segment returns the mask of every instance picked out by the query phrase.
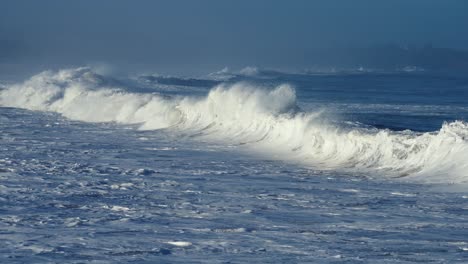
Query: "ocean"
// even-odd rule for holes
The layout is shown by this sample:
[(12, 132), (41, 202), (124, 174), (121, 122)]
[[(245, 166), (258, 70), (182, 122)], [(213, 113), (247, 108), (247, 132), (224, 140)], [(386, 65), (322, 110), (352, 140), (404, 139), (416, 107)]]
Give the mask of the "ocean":
[(360, 69), (355, 71), (301, 72), (268, 71), (250, 67), (238, 72), (222, 71), (195, 77), (168, 76), (155, 74), (109, 75), (87, 67), (42, 72), (23, 80), (2, 79), (0, 87), (0, 263), (7, 263), (276, 263), (468, 263), (468, 78), (466, 74), (431, 72), (410, 68), (389, 72)]

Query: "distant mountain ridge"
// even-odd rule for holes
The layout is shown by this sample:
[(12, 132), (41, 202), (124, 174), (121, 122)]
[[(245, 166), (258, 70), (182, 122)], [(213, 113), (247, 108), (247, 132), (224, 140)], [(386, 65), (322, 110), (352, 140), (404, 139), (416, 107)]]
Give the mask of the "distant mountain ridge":
[(468, 51), (448, 48), (442, 48), (434, 47), (430, 44), (422, 46), (386, 44), (376, 45), (365, 48), (346, 48), (333, 51), (328, 51), (325, 56), (320, 56), (319, 65), (336, 66), (355, 68), (361, 67), (386, 70), (392, 70), (403, 69), (406, 67), (413, 67), (419, 69), (441, 71), (468, 71)]

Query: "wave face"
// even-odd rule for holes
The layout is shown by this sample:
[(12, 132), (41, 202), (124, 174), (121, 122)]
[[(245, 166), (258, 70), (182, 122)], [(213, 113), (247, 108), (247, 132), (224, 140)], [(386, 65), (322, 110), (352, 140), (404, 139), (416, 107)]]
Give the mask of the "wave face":
[(418, 133), (408, 130), (399, 132), (361, 127), (354, 125), (341, 125), (325, 117), (323, 111), (311, 112), (304, 112), (297, 108), (295, 90), (288, 85), (281, 85), (272, 89), (257, 87), (246, 83), (222, 84), (215, 87), (204, 97), (169, 97), (158, 94), (138, 93), (115, 87), (103, 77), (86, 68), (81, 68), (54, 72), (43, 72), (20, 84), (11, 85), (0, 91), (0, 106), (57, 112), (68, 118), (88, 122), (115, 122), (123, 124), (136, 124), (142, 129), (148, 130), (159, 129), (167, 129), (175, 132), (229, 145), (241, 145), (247, 149), (272, 158), (294, 162), (324, 170), (331, 169), (341, 171), (383, 175), (390, 177), (403, 177), (425, 182), (438, 183), (468, 182), (468, 123), (460, 121), (445, 123), (439, 131), (428, 133)]

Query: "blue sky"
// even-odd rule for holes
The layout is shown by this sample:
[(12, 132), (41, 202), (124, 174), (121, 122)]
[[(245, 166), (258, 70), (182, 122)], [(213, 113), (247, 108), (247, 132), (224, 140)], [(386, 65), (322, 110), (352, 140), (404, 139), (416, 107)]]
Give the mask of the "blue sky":
[(71, 64), (102, 63), (152, 68), (170, 71), (210, 70), (226, 66), (237, 67), (248, 65), (276, 68), (307, 68), (314, 64), (314, 60), (325, 60), (329, 52), (349, 47), (362, 47), (385, 43), (395, 43), (401, 45), (423, 45), (430, 43), (435, 46), (468, 50), (468, 1), (458, 0), (395, 0), (389, 1), (367, 0), (340, 1), (334, 0), (319, 1), (307, 0), (278, 1), (272, 0), (238, 0), (234, 1), (212, 0), (169, 0), (165, 1), (95, 0), (66, 1), (56, 0), (26, 1), (22, 0), (0, 0), (0, 60), (33, 59), (46, 63), (50, 62)]

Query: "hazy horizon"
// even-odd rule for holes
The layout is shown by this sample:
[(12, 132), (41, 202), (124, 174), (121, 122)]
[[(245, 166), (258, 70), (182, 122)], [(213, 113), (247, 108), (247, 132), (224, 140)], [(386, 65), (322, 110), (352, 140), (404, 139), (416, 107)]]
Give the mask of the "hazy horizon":
[(420, 47), (427, 45), (448, 49), (467, 50), (468, 44), (468, 22), (465, 12), (468, 6), (467, 1), (406, 1), (378, 2), (368, 0), (354, 1), (295, 1), (291, 2), (269, 1), (173, 1), (89, 1), (69, 2), (46, 0), (42, 1), (3, 1), (0, 5), (0, 64), (15, 66), (19, 69), (34, 65), (38, 68), (49, 67), (106, 64), (117, 68), (140, 69), (178, 73), (204, 73), (228, 67), (238, 69), (248, 66), (277, 69), (296, 70), (319, 66), (338, 66), (360, 62), (353, 53), (356, 48), (365, 49), (376, 45), (389, 44)]

